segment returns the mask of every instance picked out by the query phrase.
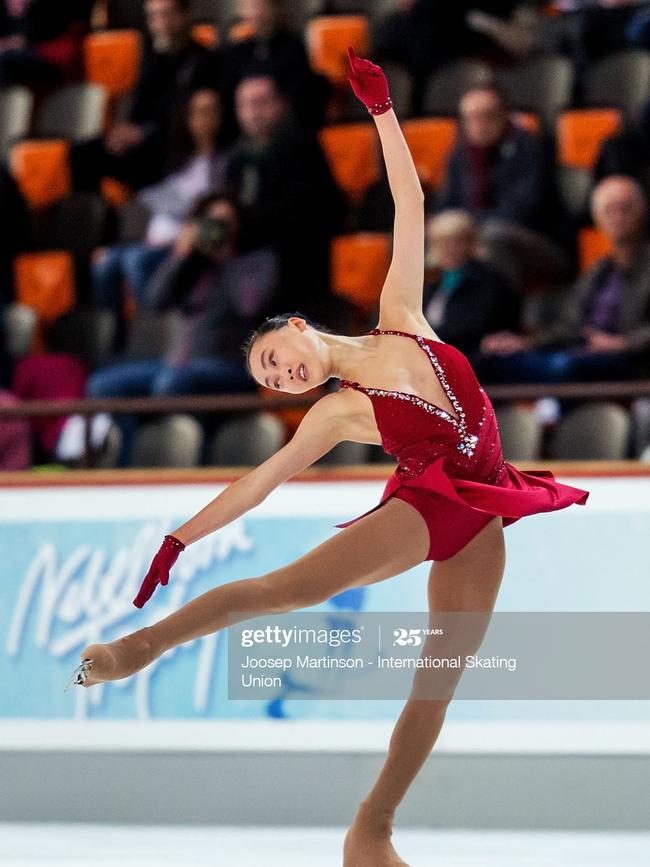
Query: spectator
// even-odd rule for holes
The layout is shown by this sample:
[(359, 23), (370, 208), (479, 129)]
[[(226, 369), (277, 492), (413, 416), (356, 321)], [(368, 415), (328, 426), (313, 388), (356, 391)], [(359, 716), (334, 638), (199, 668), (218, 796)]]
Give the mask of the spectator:
[[(15, 364), (12, 388), (13, 393), (21, 400), (34, 400), (53, 401), (83, 398), (88, 371), (83, 363), (70, 353), (58, 351), (54, 331), (48, 337), (48, 346), (45, 350), (29, 354), (17, 360)], [(59, 438), (68, 418), (64, 416), (35, 418), (30, 422), (38, 461), (48, 461), (56, 458)]]
[(485, 350), (494, 354), (495, 377), (512, 381), (572, 381), (628, 378), (646, 374), (650, 352), (650, 247), (645, 233), (647, 207), (641, 188), (632, 178), (613, 176), (601, 182), (592, 194), (592, 210), (595, 223), (611, 240), (612, 252), (600, 260), (580, 278), (565, 300), (562, 310), (554, 323), (529, 337), (506, 331), (485, 340)]
[[(3, 418), (0, 424), (0, 471), (17, 471), (30, 469), (32, 460), (31, 435), (28, 421), (20, 418)], [(19, 403), (16, 397), (4, 389), (0, 389), (0, 406), (8, 407)]]
[(515, 0), (474, 0), (457, 0), (453, 3), (441, 3), (436, 0), (397, 0), (395, 10), (380, 20), (373, 39), (377, 59), (397, 62), (408, 69), (414, 79), (413, 112), (419, 113), (427, 80), (430, 74), (465, 55), (493, 53), (493, 32), (487, 39), (485, 35), (485, 16), (476, 18), (476, 12), (488, 13), (492, 22), (495, 18), (509, 20), (514, 11), (521, 4)]
[(82, 50), (83, 38), (89, 29), (93, 0), (65, 0), (56, 4), (48, 0), (0, 0), (0, 87), (22, 84), (27, 85), (58, 84), (79, 78), (82, 73)]
[(183, 319), (181, 330), (165, 357), (142, 361), (125, 361), (96, 372), (90, 378), (88, 392), (91, 396), (102, 397), (239, 391), (252, 388), (241, 356), (240, 346), (255, 320), (266, 311), (277, 285), (277, 261), (274, 253), (269, 247), (241, 253), (239, 245), (239, 214), (236, 199), (225, 193), (213, 193), (198, 204), (191, 218), (185, 222), (172, 250), (154, 274), (145, 300), (148, 309), (161, 312), (173, 308), (181, 309)]
[(333, 301), (329, 291), (329, 253), (332, 236), (340, 230), (345, 210), (345, 201), (331, 174), (327, 161), (315, 136), (299, 129), (290, 111), (287, 99), (270, 75), (254, 75), (241, 81), (236, 90), (236, 110), (241, 136), (233, 149), (228, 168), (228, 180), (237, 192), (242, 205), (242, 243), (247, 249), (276, 244), (280, 258), (282, 295), (278, 305), (292, 309), (298, 306), (309, 316), (316, 319), (324, 312), (331, 318)]
[(212, 53), (192, 39), (188, 10), (189, 0), (144, 0), (148, 33), (140, 73), (127, 120), (114, 122), (104, 137), (75, 145), (71, 151), (74, 185), (81, 189), (95, 189), (103, 176), (113, 177), (137, 189), (157, 181), (164, 173), (169, 138), (174, 118), (189, 92), (201, 86), (213, 85), (217, 79), (216, 65)]
[(282, 10), (283, 0), (238, 0), (237, 9), (241, 23), (250, 29), (251, 34), (248, 38), (228, 44), (221, 51), (222, 80), (224, 89), (230, 105), (234, 99), (235, 90), (242, 79), (253, 72), (266, 72), (277, 80), (288, 98), (297, 120), (307, 128), (319, 128), (323, 123), (331, 88), (326, 78), (313, 71), (306, 53), (303, 35), (290, 29), (283, 17)]
[(435, 278), (424, 286), (424, 311), (426, 319), (444, 341), (452, 344), (469, 356), (473, 363), (479, 362), (481, 341), (492, 333), (505, 330), (519, 330), (521, 304), (519, 295), (496, 269), (476, 257), (476, 225), (468, 212), (449, 210), (427, 220), (427, 265), (434, 270)]
[(100, 250), (93, 265), (93, 285), (95, 306), (113, 310), (121, 322), (123, 306), (123, 285), (125, 281), (137, 303), (141, 303), (152, 275), (158, 266), (169, 253), (185, 219), (196, 202), (212, 190), (223, 186), (226, 166), (226, 154), (220, 147), (221, 105), (219, 94), (212, 89), (199, 89), (189, 96), (182, 118), (171, 162), (171, 173), (159, 183), (142, 189), (137, 198), (151, 213), (145, 237), (142, 243), (122, 244)]
[(552, 163), (539, 136), (516, 125), (511, 121), (509, 101), (506, 95), (496, 84), (474, 86), (464, 94), (459, 104), (460, 126), (459, 139), (450, 156), (444, 181), (436, 201), (438, 209), (459, 208), (467, 210), (481, 223), (481, 236), (485, 243), (506, 248), (509, 255), (514, 256), (522, 275), (522, 281), (534, 279), (536, 273), (543, 273), (542, 281), (567, 275), (570, 265), (567, 255), (558, 242), (565, 238), (568, 225), (557, 194)]

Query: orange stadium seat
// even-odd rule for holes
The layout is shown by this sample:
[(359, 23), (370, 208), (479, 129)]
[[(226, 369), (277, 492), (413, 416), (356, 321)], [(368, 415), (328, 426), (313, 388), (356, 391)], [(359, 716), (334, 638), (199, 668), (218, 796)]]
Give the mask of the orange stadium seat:
[(406, 121), (403, 125), (404, 135), (412, 155), (418, 175), (422, 183), (432, 189), (438, 189), (444, 178), (447, 161), (455, 141), (457, 128), (456, 120), (450, 118), (431, 118)]
[(390, 264), (390, 234), (384, 233), (363, 232), (355, 234), (338, 236), (332, 243), (331, 255), (332, 292), (347, 299), (364, 311), (371, 311), (378, 302)]
[(611, 243), (608, 237), (601, 231), (594, 227), (584, 227), (579, 231), (578, 238), (578, 244), (580, 271), (583, 272), (593, 265), (597, 260), (607, 255), (611, 250)]
[(603, 141), (618, 132), (621, 127), (621, 112), (616, 109), (586, 109), (563, 112), (558, 119), (556, 132), (558, 147), (558, 160), (561, 165), (589, 170), (593, 168)]
[(73, 258), (70, 253), (58, 251), (24, 254), (18, 255), (14, 261), (14, 273), (17, 301), (34, 309), (45, 324), (52, 322), (72, 308), (75, 302), (75, 284)]
[(255, 28), (248, 22), (242, 21), (235, 24), (230, 28), (228, 36), (230, 41), (234, 43), (243, 42), (254, 37), (255, 33)]
[(39, 209), (49, 205), (66, 195), (71, 190), (71, 179), (69, 161), (69, 145), (66, 141), (58, 139), (48, 140), (28, 140), (15, 144), (10, 151), (10, 166), (13, 175), (27, 201), (32, 208)]
[(369, 30), (367, 17), (360, 15), (332, 15), (313, 18), (306, 25), (306, 43), (312, 66), (336, 84), (344, 84), (348, 77), (348, 62), (347, 51), (349, 46), (353, 46), (357, 54), (366, 56), (369, 46)]
[(219, 44), (219, 33), (216, 25), (208, 23), (199, 23), (192, 26), (192, 36), (194, 40), (209, 49), (215, 49)]
[(319, 135), (320, 141), (336, 181), (353, 202), (358, 202), (371, 185), (379, 179), (380, 169), (378, 142), (374, 125), (366, 122), (329, 126), (322, 129)]
[(130, 91), (135, 85), (139, 72), (141, 49), (141, 38), (138, 30), (115, 30), (93, 33), (87, 36), (84, 42), (84, 57), (86, 80), (103, 85), (112, 97), (120, 96)]

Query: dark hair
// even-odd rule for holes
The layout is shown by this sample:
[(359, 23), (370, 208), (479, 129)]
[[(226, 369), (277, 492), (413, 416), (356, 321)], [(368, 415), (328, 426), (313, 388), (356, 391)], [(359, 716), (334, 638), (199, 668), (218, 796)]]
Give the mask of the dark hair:
[(297, 311), (293, 311), (269, 317), (265, 320), (255, 329), (251, 333), (244, 343), (242, 344), (241, 349), (245, 357), (246, 365), (249, 374), (252, 376), (252, 371), (250, 365), (250, 355), (254, 342), (260, 337), (270, 332), (279, 330), (286, 325), (289, 319), (295, 316), (304, 319), (306, 323), (314, 329), (328, 333), (335, 333), (329, 328), (324, 326), (302, 313)]
[(215, 95), (217, 103), (217, 109), (221, 114), (221, 122), (216, 131), (214, 146), (217, 151), (223, 147), (223, 128), (224, 124), (223, 113), (224, 109), (222, 95), (213, 84), (198, 84), (185, 94), (179, 107), (174, 113), (169, 136), (169, 146), (168, 167), (169, 171), (175, 171), (181, 169), (194, 154), (194, 143), (189, 128), (189, 111), (191, 103), (196, 94), (200, 92), (209, 91)]
[(280, 77), (277, 74), (266, 60), (256, 60), (248, 64), (243, 74), (238, 78), (236, 87), (239, 88), (241, 84), (249, 80), (264, 79), (270, 79), (273, 83), (277, 95), (283, 100), (288, 101), (290, 97), (290, 93), (286, 82)]
[(510, 111), (512, 107), (511, 99), (507, 90), (496, 80), (489, 80), (482, 82), (478, 82), (468, 86), (463, 92), (459, 101), (459, 107), (461, 101), (467, 94), (477, 92), (487, 92), (495, 95), (504, 111)]

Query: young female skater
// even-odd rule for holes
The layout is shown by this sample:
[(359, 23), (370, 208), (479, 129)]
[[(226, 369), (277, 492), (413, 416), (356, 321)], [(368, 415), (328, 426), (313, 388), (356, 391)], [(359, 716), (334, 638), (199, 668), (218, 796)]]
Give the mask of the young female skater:
[[(585, 503), (589, 492), (556, 482), (550, 471), (523, 472), (503, 460), (493, 408), (463, 353), (438, 339), (422, 314), (424, 223), (423, 192), (392, 106), (382, 69), (350, 52), (352, 88), (375, 118), (395, 205), (393, 260), (381, 293), (379, 325), (363, 336), (345, 336), (324, 331), (297, 313), (268, 319), (252, 336), (246, 348), (249, 366), (254, 379), (272, 389), (299, 394), (338, 376), (341, 389), (322, 398), (309, 409), (291, 441), (268, 460), (227, 487), (219, 496), (165, 539), (133, 604), (142, 608), (158, 584), (167, 584), (171, 567), (185, 547), (234, 520), (262, 502), (270, 492), (344, 440), (380, 444), (399, 461), (378, 505), (361, 516), (338, 526), (345, 529), (290, 564), (258, 576), (232, 582), (206, 592), (162, 620), (108, 644), (93, 644), (82, 650), (82, 661), (68, 682), (86, 686), (130, 676), (175, 646), (227, 627), (230, 612), (252, 613), (285, 612), (316, 605), (351, 587), (370, 584), (395, 576), (426, 560), (433, 560), (427, 593), (430, 612), (492, 612), (505, 565), (503, 528), (524, 516)], [(390, 842), (393, 815), (438, 737), (454, 685), (441, 701), (408, 698), (392, 735), (387, 760), (373, 788), (360, 805), (344, 842), (344, 867), (396, 867), (404, 864)], [(474, 653), (482, 641), (482, 633), (465, 652)]]

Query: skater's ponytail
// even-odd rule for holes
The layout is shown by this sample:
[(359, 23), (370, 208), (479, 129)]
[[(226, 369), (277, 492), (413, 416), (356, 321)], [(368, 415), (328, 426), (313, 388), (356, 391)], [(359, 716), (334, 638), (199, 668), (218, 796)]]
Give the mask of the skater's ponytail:
[(286, 325), (289, 319), (293, 317), (299, 317), (305, 320), (306, 323), (316, 330), (329, 333), (333, 333), (332, 329), (322, 325), (304, 314), (296, 311), (271, 316), (264, 321), (253, 331), (242, 345), (241, 348), (244, 355), (248, 372), (252, 377), (252, 371), (250, 365), (250, 356), (253, 345), (258, 338), (270, 332), (278, 330)]

